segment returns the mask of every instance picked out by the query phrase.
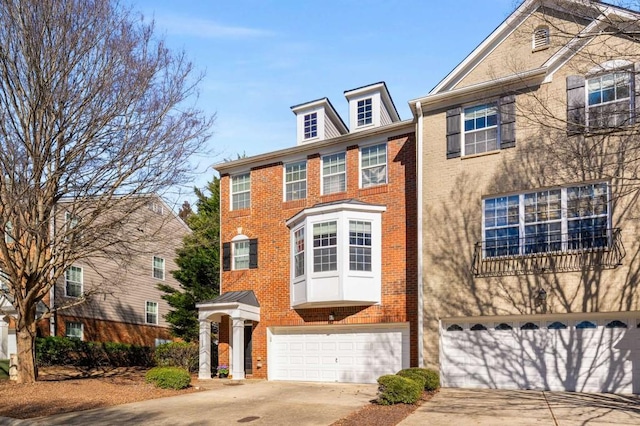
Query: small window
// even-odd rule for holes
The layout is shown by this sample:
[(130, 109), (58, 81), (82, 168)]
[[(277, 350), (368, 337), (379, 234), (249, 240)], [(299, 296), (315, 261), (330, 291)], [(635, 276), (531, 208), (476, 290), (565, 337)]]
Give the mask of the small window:
[(368, 147), (363, 147), (360, 152), (361, 162), (361, 184), (362, 188), (380, 185), (387, 183), (387, 162), (386, 143)]
[(357, 102), (357, 122), (358, 127), (367, 125), (372, 124), (372, 98), (366, 98), (368, 99), (361, 100)]
[(528, 322), (526, 323), (519, 328), (522, 330), (538, 330), (539, 328), (540, 327), (536, 324), (531, 322)]
[(83, 340), (83, 324), (80, 322), (65, 322), (65, 336), (68, 338)]
[(153, 212), (159, 215), (163, 215), (164, 211), (164, 209), (162, 203), (154, 201), (148, 203), (148, 208)]
[(66, 270), (65, 275), (65, 286), (66, 296), (71, 297), (81, 297), (83, 292), (83, 270), (81, 267), (71, 266)]
[(372, 239), (371, 222), (361, 221), (349, 221), (349, 239), (350, 261), (350, 270), (355, 271), (372, 271), (372, 254), (371, 250), (372, 244)]
[(71, 240), (71, 238), (75, 228), (78, 226), (79, 222), (80, 221), (78, 217), (71, 214), (73, 213), (70, 212), (65, 212), (65, 234), (66, 232), (65, 240), (67, 241)]
[(246, 173), (244, 174), (231, 177), (231, 186), (232, 210), (237, 210), (246, 209), (250, 207), (250, 173)]
[(561, 322), (557, 321), (556, 321), (552, 323), (551, 323), (547, 328), (551, 330), (560, 330), (567, 329), (567, 325)]
[(463, 331), (463, 329), (460, 325), (456, 324), (452, 324), (446, 329), (448, 332), (452, 332)]
[(576, 329), (593, 329), (597, 328), (597, 325), (594, 323), (586, 320), (581, 322), (576, 325)]
[(313, 224), (313, 244), (314, 250), (313, 254), (314, 260), (314, 272), (337, 271), (337, 222), (331, 221), (331, 222), (319, 223)]
[(146, 303), (145, 316), (145, 322), (148, 324), (158, 324), (158, 303), (156, 302), (147, 301)]
[(154, 256), (153, 259), (153, 276), (155, 279), (164, 280), (165, 278), (165, 262), (164, 258)]
[(154, 344), (155, 347), (157, 347), (164, 344), (170, 343), (174, 342), (172, 340), (168, 339), (166, 339), (156, 338)]
[(514, 328), (510, 325), (505, 323), (501, 323), (495, 327), (495, 330), (504, 331), (508, 330), (512, 330)]
[(233, 243), (233, 265), (232, 270), (238, 270), (249, 269), (250, 251), (250, 245), (248, 239), (243, 241), (238, 241)]
[(470, 330), (475, 331), (486, 331), (487, 329), (487, 327), (481, 324), (474, 324), (470, 329)]
[(549, 30), (548, 26), (540, 26), (535, 29), (533, 35), (533, 49), (535, 50), (543, 48), (548, 47), (550, 43)]
[(317, 113), (313, 112), (315, 113), (308, 114), (304, 116), (304, 139), (311, 139), (317, 137)]
[(628, 328), (627, 324), (619, 320), (614, 320), (606, 324), (606, 328)]
[(306, 161), (305, 161), (285, 165), (285, 200), (289, 201), (301, 199), (305, 199), (307, 195), (307, 165)]
[(4, 235), (6, 244), (10, 244), (15, 242), (14, 235), (14, 230), (13, 225), (11, 221), (7, 221), (5, 225), (5, 233)]
[(294, 277), (299, 277), (305, 275), (305, 228), (301, 227), (294, 232)]
[(464, 155), (471, 155), (495, 150), (499, 149), (498, 140), (498, 108), (496, 103), (490, 103), (466, 108), (464, 110)]
[(322, 160), (323, 166), (322, 172), (323, 188), (323, 195), (337, 193), (346, 191), (346, 157), (345, 152), (324, 156)]

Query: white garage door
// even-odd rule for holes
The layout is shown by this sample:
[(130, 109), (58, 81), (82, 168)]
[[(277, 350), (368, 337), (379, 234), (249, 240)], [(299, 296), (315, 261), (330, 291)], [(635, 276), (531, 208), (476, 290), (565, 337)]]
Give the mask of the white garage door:
[(323, 327), (277, 327), (269, 329), (269, 345), (268, 350), (269, 380), (371, 383), (375, 383), (378, 377), (385, 374), (394, 374), (401, 369), (409, 367), (409, 326), (396, 324), (391, 327), (384, 326), (368, 327), (347, 327), (343, 326)]
[(640, 334), (638, 318), (622, 318), (612, 314), (608, 317), (584, 315), (580, 317), (573, 315), (538, 318), (534, 320), (510, 320), (488, 322), (479, 317), (472, 317), (456, 321), (443, 321), (441, 326), (440, 365), (443, 386), (456, 387), (511, 389), (536, 389), (560, 391), (633, 393), (640, 393)]

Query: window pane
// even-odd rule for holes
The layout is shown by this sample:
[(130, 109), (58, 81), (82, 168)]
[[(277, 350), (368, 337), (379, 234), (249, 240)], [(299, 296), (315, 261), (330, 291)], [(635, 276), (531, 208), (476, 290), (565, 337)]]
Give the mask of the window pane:
[(285, 167), (286, 197), (286, 201), (288, 201), (306, 198), (306, 190), (307, 186), (306, 177), (307, 177), (306, 170), (306, 162), (304, 161), (294, 164), (290, 164)]
[(313, 228), (314, 260), (314, 272), (334, 271), (337, 270), (337, 222), (333, 221), (334, 222), (329, 222), (314, 224)]
[(345, 153), (339, 153), (337, 154), (330, 155), (323, 157), (323, 194), (328, 194), (346, 191), (346, 172)]
[(248, 208), (250, 207), (250, 173), (245, 174), (232, 177), (232, 210), (236, 210)]
[(245, 269), (249, 269), (249, 262), (250, 258), (249, 251), (249, 241), (233, 242), (233, 269), (236, 270)]

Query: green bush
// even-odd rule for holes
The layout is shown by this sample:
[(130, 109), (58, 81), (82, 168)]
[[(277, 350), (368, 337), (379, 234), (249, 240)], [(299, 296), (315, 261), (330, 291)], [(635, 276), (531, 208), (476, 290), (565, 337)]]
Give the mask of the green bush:
[(183, 389), (189, 386), (191, 378), (189, 372), (183, 368), (175, 367), (156, 367), (151, 369), (146, 373), (145, 377), (146, 383), (152, 383), (159, 388), (168, 389), (177, 389), (175, 390)]
[(440, 388), (440, 384), (439, 373), (435, 370), (423, 368), (417, 368), (415, 367), (402, 370), (398, 373), (399, 375), (414, 374), (419, 374), (425, 378), (424, 390), (428, 391), (432, 391), (436, 390)]
[(199, 354), (199, 348), (198, 344), (182, 342), (172, 342), (157, 346), (155, 350), (155, 361), (158, 366), (165, 366), (180, 367), (185, 369), (190, 372), (195, 372), (198, 370)]
[(424, 389), (427, 380), (425, 376), (418, 372), (412, 370), (406, 369), (405, 369), (398, 372), (397, 375), (403, 377), (413, 380), (418, 383), (421, 389)]
[(408, 378), (396, 375), (385, 375), (378, 378), (378, 382), (379, 386), (378, 391), (378, 397), (377, 402), (381, 405), (392, 405), (398, 403), (414, 404), (422, 394), (422, 389), (416, 381)]

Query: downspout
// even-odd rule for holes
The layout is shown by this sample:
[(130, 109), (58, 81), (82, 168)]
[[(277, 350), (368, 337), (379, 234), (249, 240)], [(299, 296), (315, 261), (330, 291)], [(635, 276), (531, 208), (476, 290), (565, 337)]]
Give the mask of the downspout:
[[(54, 204), (53, 208), (53, 212), (51, 221), (50, 234), (51, 241), (55, 242), (55, 230), (56, 224), (57, 204)], [(54, 311), (49, 318), (50, 336), (56, 336), (56, 326), (57, 316)], [(55, 281), (50, 289), (50, 293), (49, 308), (51, 312), (55, 307), (55, 295), (56, 285)], [(55, 271), (53, 269), (50, 273), (50, 279), (54, 276)]]
[(424, 349), (423, 345), (424, 323), (424, 306), (423, 283), (423, 195), (422, 197), (423, 177), (423, 114), (421, 102), (417, 101), (415, 105), (417, 117), (416, 146), (417, 151), (416, 166), (417, 186), (416, 184), (417, 198), (417, 276), (418, 284), (417, 288), (418, 298), (418, 366), (424, 366)]

